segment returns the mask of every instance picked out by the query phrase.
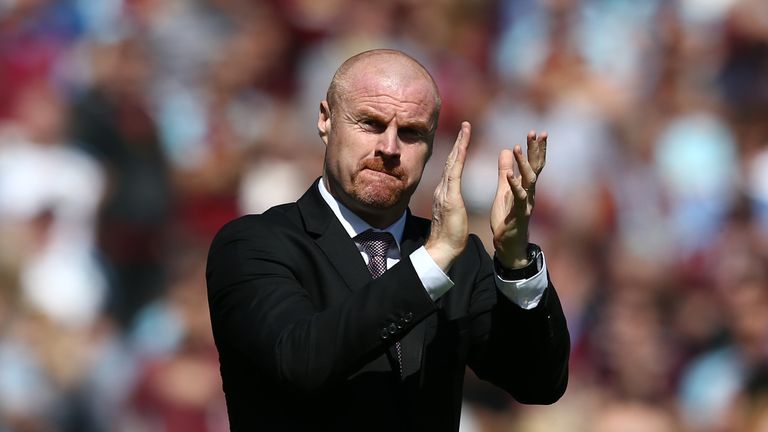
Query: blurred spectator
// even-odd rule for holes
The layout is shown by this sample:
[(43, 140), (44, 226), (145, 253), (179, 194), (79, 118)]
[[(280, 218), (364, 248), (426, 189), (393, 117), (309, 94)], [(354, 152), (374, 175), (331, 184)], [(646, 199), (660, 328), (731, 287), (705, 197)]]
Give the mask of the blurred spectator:
[(108, 183), (107, 193), (98, 224), (98, 243), (107, 261), (112, 288), (110, 302), (110, 312), (123, 324), (129, 323), (137, 309), (162, 292), (164, 285), (163, 259), (165, 251), (169, 216), (173, 198), (166, 159), (159, 142), (155, 123), (149, 113), (144, 94), (150, 66), (139, 39), (127, 37), (116, 42), (96, 43), (92, 46), (93, 85), (74, 104), (72, 117), (73, 133), (79, 143), (101, 163), (107, 173)]
[(696, 431), (740, 430), (729, 425), (729, 413), (741, 392), (746, 391), (750, 378), (762, 372), (768, 364), (768, 277), (765, 262), (738, 251), (722, 258), (718, 276), (720, 287), (719, 294), (726, 309), (729, 337), (728, 342), (705, 353), (692, 361), (684, 373), (680, 394), (684, 415)]
[(205, 296), (203, 250), (202, 246), (192, 246), (174, 260), (172, 280), (167, 297), (154, 302), (144, 308), (137, 318), (135, 327), (131, 334), (132, 345), (138, 356), (138, 372), (137, 381), (128, 404), (130, 423), (136, 425), (144, 425), (152, 430), (172, 432), (176, 431), (211, 432), (228, 430), (224, 405), (224, 396), (221, 388), (217, 354), (213, 341)]
[(706, 232), (717, 232), (722, 225), (728, 210), (732, 205), (740, 179), (733, 136), (727, 126), (720, 118), (709, 113), (692, 111), (679, 114), (662, 127), (659, 140), (655, 145), (655, 168), (668, 198), (670, 225), (667, 230), (675, 246), (674, 251), (685, 256), (707, 247), (711, 239), (700, 234)]
[(17, 232), (3, 246), (16, 254), (19, 261), (19, 281), (24, 301), (61, 325), (78, 327), (88, 325), (99, 317), (106, 294), (106, 283), (94, 250), (94, 223), (105, 185), (104, 173), (92, 159), (72, 146), (66, 135), (66, 112), (62, 101), (53, 89), (44, 85), (28, 87), (18, 100), (14, 115), (14, 121), (6, 124), (0, 132), (0, 226)]
[(26, 87), (42, 81), (55, 80), (60, 66), (65, 61), (69, 46), (80, 36), (80, 20), (73, 5), (74, 1), (66, 0), (17, 0), (3, 3), (0, 7), (0, 80), (3, 84), (0, 88), (0, 119), (8, 118), (17, 103), (16, 99), (23, 93)]
[(225, 223), (238, 215), (238, 186), (248, 158), (261, 148), (272, 144), (276, 136), (281, 136), (279, 117), (282, 113), (281, 99), (267, 88), (256, 87), (256, 84), (268, 84), (271, 79), (270, 75), (280, 68), (284, 53), (273, 41), (280, 38), (282, 30), (269, 13), (264, 11), (254, 16), (255, 22), (232, 29), (229, 35), (221, 41), (218, 52), (209, 58), (211, 64), (207, 66), (205, 80), (201, 81), (198, 88), (177, 88), (158, 101), (161, 112), (161, 126), (166, 139), (165, 144), (171, 158), (178, 201), (176, 216), (185, 235), (207, 240)]

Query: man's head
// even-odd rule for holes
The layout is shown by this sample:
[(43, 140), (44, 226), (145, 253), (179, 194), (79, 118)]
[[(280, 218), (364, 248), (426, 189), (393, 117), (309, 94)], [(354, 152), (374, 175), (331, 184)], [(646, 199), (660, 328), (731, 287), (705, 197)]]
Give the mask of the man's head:
[(440, 98), (436, 84), (425, 68), (415, 60), (401, 52), (392, 50), (374, 50), (361, 53), (344, 62), (333, 77), (326, 99), (320, 105), (318, 124), (319, 133), (326, 145), (324, 176), (326, 186), (333, 196), (373, 226), (384, 227), (394, 222), (405, 209), (420, 180), (425, 165), (430, 156), (440, 108)]

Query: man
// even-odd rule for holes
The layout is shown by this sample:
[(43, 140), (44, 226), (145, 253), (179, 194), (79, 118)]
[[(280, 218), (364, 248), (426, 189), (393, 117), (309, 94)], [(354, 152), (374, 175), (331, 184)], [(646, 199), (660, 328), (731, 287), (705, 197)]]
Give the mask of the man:
[[(498, 192), (490, 214), (496, 254), (492, 261), (477, 237), (470, 235), (459, 184), (470, 138), (470, 123), (463, 123), (434, 196), (432, 221), (412, 216), (406, 207), (431, 153), (441, 100), (431, 75), (417, 62), (399, 51), (375, 50), (355, 55), (339, 68), (319, 109), (318, 131), (326, 147), (323, 175), (297, 202), (274, 207), (263, 214), (245, 216), (226, 225), (212, 242), (207, 271), (210, 309), (232, 430), (391, 431), (458, 431), (465, 365), (469, 365), (478, 376), (500, 386), (522, 403), (553, 403), (566, 389), (569, 348), (567, 328), (555, 290), (549, 282), (541, 252), (527, 239), (536, 179), (544, 165), (547, 135), (528, 134), (528, 156), (517, 146), (499, 156)], [(516, 163), (522, 176), (513, 175)]]

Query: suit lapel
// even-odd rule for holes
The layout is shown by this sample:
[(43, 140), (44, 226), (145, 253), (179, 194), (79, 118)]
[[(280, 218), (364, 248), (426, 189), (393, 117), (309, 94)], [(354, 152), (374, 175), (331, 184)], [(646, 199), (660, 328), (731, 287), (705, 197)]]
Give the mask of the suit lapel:
[(371, 280), (370, 274), (354, 242), (323, 199), (318, 189), (319, 178), (297, 202), (298, 207), (302, 215), (305, 229), (314, 239), (316, 243), (326, 256), (338, 274), (344, 281), (350, 290), (363, 286)]

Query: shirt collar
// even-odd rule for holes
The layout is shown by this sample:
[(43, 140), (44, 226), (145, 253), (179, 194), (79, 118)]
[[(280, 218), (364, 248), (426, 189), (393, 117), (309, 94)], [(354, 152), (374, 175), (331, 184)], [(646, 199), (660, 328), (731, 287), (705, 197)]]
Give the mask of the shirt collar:
[(404, 231), (406, 216), (406, 212), (403, 212), (402, 216), (393, 224), (383, 229), (374, 228), (357, 215), (350, 210), (332, 196), (325, 187), (322, 177), (318, 184), (318, 188), (321, 195), (333, 212), (351, 238), (355, 237), (359, 234), (367, 230), (390, 232), (396, 241), (398, 249), (400, 248), (400, 242)]

